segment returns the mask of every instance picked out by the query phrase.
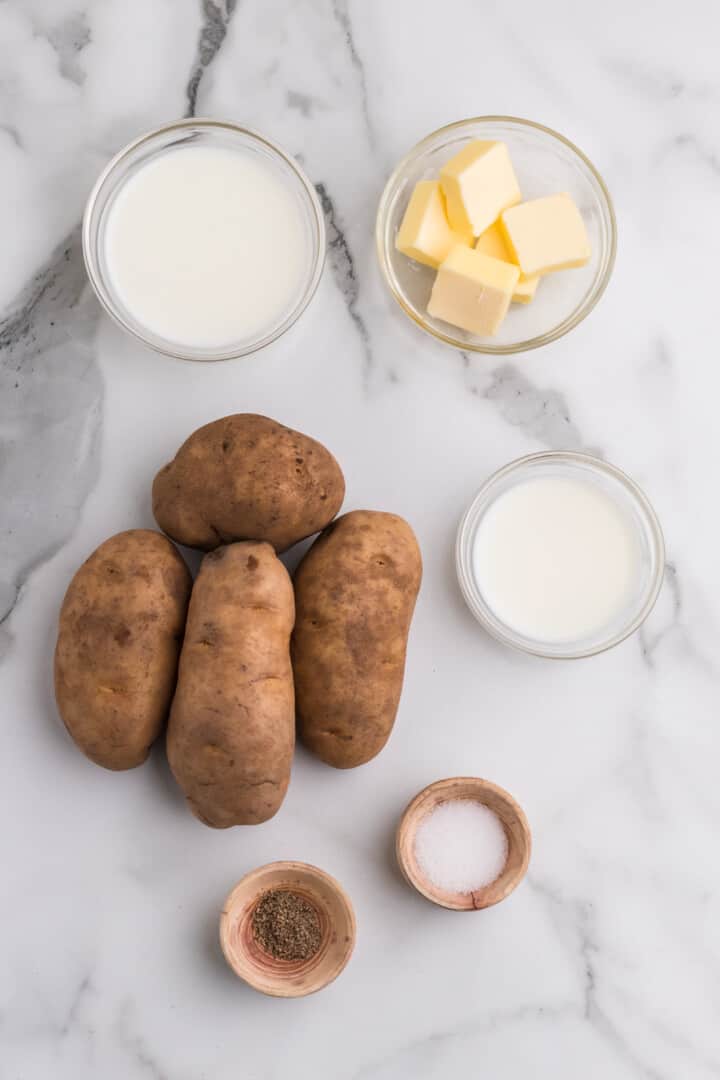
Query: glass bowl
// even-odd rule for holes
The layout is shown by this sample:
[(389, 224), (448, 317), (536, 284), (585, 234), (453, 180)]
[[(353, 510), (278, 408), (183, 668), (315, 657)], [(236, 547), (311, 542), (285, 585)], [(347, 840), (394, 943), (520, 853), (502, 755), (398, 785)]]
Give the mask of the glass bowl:
[[(380, 267), (391, 293), (405, 313), (422, 329), (443, 342), (464, 351), (504, 355), (540, 347), (566, 334), (590, 313), (602, 295), (612, 274), (616, 249), (616, 222), (610, 195), (598, 171), (578, 148), (557, 132), (528, 120), (490, 115), (452, 123), (428, 135), (402, 159), (388, 181), (380, 200), (376, 224), (376, 243)], [(475, 138), (506, 142), (525, 200), (564, 191), (570, 193), (580, 209), (588, 231), (593, 255), (586, 267), (545, 275), (531, 304), (512, 304), (505, 320), (494, 338), (480, 337), (432, 317), (425, 311), (436, 272), (395, 250), (395, 239), (415, 183), (425, 179), (437, 179), (442, 165)]]
[[(639, 628), (653, 608), (663, 581), (665, 558), (663, 534), (655, 512), (642, 490), (620, 469), (594, 457), (576, 452), (543, 452), (517, 459), (500, 469), (487, 480), (470, 505), (459, 526), (456, 545), (456, 568), (462, 594), (473, 615), (490, 634), (502, 643), (538, 656), (557, 659), (574, 659), (598, 654), (618, 644)], [(566, 641), (545, 641), (527, 637), (498, 618), (483, 594), (473, 569), (474, 542), (484, 516), (501, 495), (516, 485), (539, 476), (567, 477), (592, 482), (612, 498), (623, 511), (634, 529), (640, 549), (640, 573), (624, 608), (608, 623), (594, 634), (581, 639)]]
[[(249, 354), (269, 344), (290, 328), (303, 312), (317, 288), (323, 269), (326, 245), (324, 216), (313, 185), (296, 162), (279, 147), (260, 134), (231, 122), (194, 118), (167, 124), (140, 137), (129, 144), (112, 159), (100, 175), (89, 197), (83, 220), (83, 250), (88, 276), (102, 306), (122, 328), (156, 351), (181, 359), (205, 361), (225, 360)], [(287, 310), (258, 336), (206, 348), (171, 340), (158, 335), (139, 322), (123, 304), (113, 287), (107, 264), (104, 245), (108, 211), (124, 183), (148, 162), (172, 149), (190, 143), (222, 148), (239, 149), (262, 157), (283, 181), (297, 204), (306, 237), (308, 256), (305, 276)]]

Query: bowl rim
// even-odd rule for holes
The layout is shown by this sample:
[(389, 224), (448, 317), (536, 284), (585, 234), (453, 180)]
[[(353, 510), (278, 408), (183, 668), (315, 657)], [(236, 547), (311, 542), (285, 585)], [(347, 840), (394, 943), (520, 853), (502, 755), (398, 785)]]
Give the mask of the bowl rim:
[[(356, 916), (349, 895), (336, 878), (316, 865), (296, 860), (277, 860), (257, 866), (241, 877), (232, 887), (225, 898), (221, 910), (218, 927), (221, 950), (228, 966), (233, 974), (255, 990), (270, 997), (289, 998), (305, 997), (318, 992), (334, 982), (349, 963), (355, 948), (357, 932)], [(342, 906), (348, 921), (349, 941), (340, 962), (328, 971), (327, 976), (310, 988), (282, 984), (279, 980), (276, 986), (254, 982), (250, 971), (239, 971), (235, 965), (232, 954), (228, 946), (228, 937), (233, 900), (239, 890), (252, 889), (255, 893), (255, 903), (267, 888), (258, 884), (264, 877), (273, 872), (305, 875), (309, 880), (320, 881), (335, 895)]]
[[(532, 851), (532, 834), (526, 814), (514, 796), (501, 786), (484, 778), (473, 776), (455, 776), (438, 779), (425, 786), (408, 803), (399, 820), (395, 836), (395, 850), (397, 863), (406, 881), (422, 896), (437, 906), (454, 911), (473, 911), (484, 910), (503, 901), (516, 889), (526, 875)], [(404, 854), (403, 847), (406, 842), (412, 843), (419, 824), (435, 806), (448, 802), (473, 799), (487, 805), (482, 795), (489, 792), (505, 805), (517, 820), (522, 838), (521, 861), (512, 874), (508, 874), (501, 892), (492, 901), (478, 902), (475, 893), (453, 893), (440, 890), (421, 875), (415, 873)], [(451, 793), (462, 787), (468, 788), (478, 794)], [(448, 796), (434, 801), (434, 797), (445, 792)], [(422, 809), (424, 803), (432, 803), (424, 813)], [(504, 869), (496, 881), (501, 880), (505, 873)]]
[[(379, 201), (375, 227), (376, 252), (382, 275), (390, 293), (403, 311), (419, 328), (432, 337), (460, 351), (489, 355), (511, 355), (534, 350), (563, 337), (583, 321), (594, 309), (606, 290), (613, 272), (617, 249), (617, 220), (611, 195), (599, 171), (583, 151), (568, 138), (555, 130), (538, 122), (515, 116), (492, 114), (465, 118), (439, 127), (415, 144), (401, 159), (386, 182)], [(496, 345), (464, 341), (431, 326), (426, 320), (419, 318), (393, 283), (385, 254), (384, 228), (389, 196), (400, 177), (413, 161), (441, 135), (466, 126), (480, 124), (509, 123), (536, 130), (562, 143), (584, 163), (599, 187), (608, 213), (610, 240), (605, 266), (594, 287), (590, 302), (579, 307), (555, 327), (545, 333), (512, 344)]]
[[(502, 644), (510, 646), (524, 653), (552, 660), (576, 660), (598, 655), (618, 645), (639, 629), (654, 607), (664, 580), (666, 553), (663, 531), (654, 507), (641, 487), (619, 467), (593, 455), (578, 451), (542, 451), (517, 458), (496, 470), (487, 478), (473, 497), (461, 519), (457, 531), (455, 547), (456, 570), (461, 592), (469, 610), (485, 631)], [(513, 472), (518, 472), (528, 465), (542, 461), (580, 465), (611, 478), (622, 486), (639, 511), (652, 540), (656, 564), (645, 597), (631, 621), (621, 630), (596, 645), (578, 649), (545, 648), (539, 643), (533, 644), (515, 633), (498, 619), (492, 619), (478, 606), (471, 586), (472, 574), (467, 563), (465, 548), (468, 533), (479, 506), (493, 487)]]
[[(136, 340), (156, 352), (180, 360), (210, 363), (220, 362), (253, 354), (278, 339), (298, 321), (317, 291), (326, 260), (327, 242), (325, 219), (317, 192), (309, 178), (298, 162), (278, 144), (253, 128), (228, 120), (206, 117), (188, 117), (162, 124), (136, 137), (121, 148), (104, 166), (90, 191), (83, 214), (82, 225), (82, 251), (87, 275), (94, 292), (102, 307), (115, 323)], [(302, 297), (291, 313), (273, 331), (257, 341), (240, 349), (230, 348), (211, 356), (198, 355), (199, 350), (166, 341), (151, 340), (141, 330), (124, 319), (102, 279), (93, 247), (91, 236), (100, 192), (116, 168), (133, 155), (140, 147), (169, 132), (200, 127), (207, 130), (218, 129), (232, 132), (255, 141), (269, 150), (284, 162), (296, 176), (307, 200), (317, 241), (317, 254)]]

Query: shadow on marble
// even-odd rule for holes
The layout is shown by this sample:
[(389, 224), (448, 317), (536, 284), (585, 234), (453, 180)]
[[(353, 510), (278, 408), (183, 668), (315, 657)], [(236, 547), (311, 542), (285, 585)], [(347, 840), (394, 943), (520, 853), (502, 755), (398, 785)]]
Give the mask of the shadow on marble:
[(154, 784), (157, 791), (162, 793), (165, 801), (177, 807), (183, 814), (188, 813), (185, 798), (171, 772), (166, 753), (165, 744), (165, 730), (152, 746), (148, 759), (142, 766), (154, 775)]
[(198, 926), (196, 938), (198, 959), (212, 976), (220, 978), (229, 989), (233, 986), (241, 995), (256, 998), (258, 994), (230, 970), (223, 955), (219, 938), (219, 919), (226, 894), (216, 898), (216, 902), (207, 906), (202, 915), (198, 917)]
[(478, 648), (490, 652), (491, 656), (506, 659), (508, 655), (508, 649), (485, 631), (472, 614), (464, 601), (457, 578), (455, 547), (455, 534), (453, 533), (452, 542), (448, 544), (443, 560), (443, 564), (446, 604), (452, 607), (452, 613), (460, 619), (463, 625), (463, 632), (476, 635), (478, 639)]

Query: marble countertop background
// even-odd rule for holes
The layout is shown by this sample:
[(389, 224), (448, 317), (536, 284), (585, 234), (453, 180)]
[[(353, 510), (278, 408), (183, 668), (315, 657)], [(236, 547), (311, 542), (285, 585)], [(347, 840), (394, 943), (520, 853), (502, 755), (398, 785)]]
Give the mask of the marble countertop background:
[[(462, 1074), (502, 1080), (709, 1080), (720, 1075), (719, 631), (720, 624), (717, 252), (720, 247), (720, 10), (714, 1), (598, 4), (403, 0), (0, 0), (0, 696), (2, 747), (0, 758), (0, 1079), (5, 1080), (441, 1080)], [(58, 608), (70, 576), (98, 542), (119, 529), (151, 524), (150, 478), (194, 427), (230, 411), (263, 411), (326, 442), (345, 467), (349, 507), (395, 510), (413, 522), (425, 555), (426, 575), (411, 639), (405, 691), (394, 737), (375, 763), (339, 774), (300, 752), (284, 810), (264, 827), (216, 833), (188, 816), (159, 750), (136, 772), (112, 775), (91, 765), (73, 748), (54, 711), (50, 667)], [(103, 318), (86, 286), (77, 236), (84, 202), (98, 170), (129, 138), (163, 121), (191, 114), (234, 118), (264, 131), (301, 160), (322, 196), (329, 232), (329, 261), (317, 297), (292, 333), (253, 358), (212, 366), (182, 364), (147, 352)], [(377, 197), (393, 164), (418, 139), (446, 121), (489, 112), (531, 117), (565, 133), (589, 154), (612, 189), (619, 221), (619, 255), (610, 290), (585, 324), (548, 348), (507, 361), (464, 357), (419, 334), (386, 297), (375, 263), (372, 232)], [(488, 472), (518, 455), (546, 448), (589, 448), (626, 469), (647, 490), (664, 524), (669, 553), (665, 589), (644, 631), (605, 656), (555, 664), (511, 653), (488, 640), (462, 605), (452, 567), (458, 516)], [(224, 895), (243, 872), (277, 857), (313, 861), (339, 877), (355, 901), (359, 932), (356, 954), (341, 979), (321, 995), (292, 1003), (260, 998), (232, 977), (218, 952), (215, 924)], [(524, 805), (534, 831), (534, 853), (527, 881), (504, 905), (472, 917), (436, 910), (405, 887), (392, 864), (393, 829), (406, 800), (432, 779), (464, 772), (486, 776), (509, 788)]]

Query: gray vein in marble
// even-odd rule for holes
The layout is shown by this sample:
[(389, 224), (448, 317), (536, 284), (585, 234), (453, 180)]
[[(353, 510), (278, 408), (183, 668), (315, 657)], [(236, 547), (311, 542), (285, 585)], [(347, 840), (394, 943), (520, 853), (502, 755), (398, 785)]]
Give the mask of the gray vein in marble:
[(495, 21), (490, 32), (505, 38), (519, 70), (521, 70), (533, 79), (536, 86), (547, 93), (550, 98), (567, 106), (569, 98), (568, 89), (561, 81), (562, 70), (556, 65), (544, 63), (543, 54), (535, 47), (535, 42), (528, 37), (521, 9), (497, 5), (487, 11)]
[[(433, 1068), (432, 1052), (439, 1050), (446, 1044), (458, 1040), (470, 1040), (499, 1029), (521, 1024), (529, 1019), (552, 1020), (573, 1015), (574, 1011), (571, 1006), (552, 1006), (537, 1004), (520, 1006), (514, 1009), (490, 1011), (486, 1015), (472, 1017), (455, 1026), (425, 1035), (398, 1048), (382, 1058), (364, 1065), (352, 1075), (352, 1080), (370, 1080), (375, 1076), (386, 1076), (391, 1080), (397, 1080), (401, 1077), (411, 1077), (415, 1080), (426, 1074), (425, 1067)], [(442, 1075), (433, 1071), (432, 1075)]]
[(99, 465), (97, 444), (103, 393), (102, 378), (91, 346), (99, 309), (87, 286), (78, 227), (64, 240), (18, 298), (9, 314), (0, 323), (0, 504), (4, 509), (0, 532), (0, 624), (8, 618), (32, 569), (53, 555), (72, 533), (84, 502), (95, 481)]
[(610, 1020), (607, 1015), (598, 1005), (593, 992), (587, 1017), (595, 1029), (615, 1050), (618, 1056), (632, 1066), (638, 1077), (642, 1077), (646, 1080), (677, 1080), (677, 1078), (666, 1072), (659, 1072), (654, 1068), (644, 1063)]
[(13, 125), (6, 123), (0, 123), (0, 132), (4, 133), (18, 149), (23, 149), (23, 143), (18, 129)]
[(713, 151), (706, 147), (696, 135), (692, 133), (681, 133), (673, 137), (670, 145), (671, 149), (688, 149), (702, 162), (710, 168), (714, 175), (720, 176), (720, 157)]
[[(646, 1027), (651, 1030), (656, 1037), (670, 1046), (687, 1054), (691, 1059), (699, 1064), (703, 1069), (708, 1070), (712, 1077), (720, 1077), (720, 1063), (717, 1058), (713, 1058), (700, 1051), (694, 1043), (670, 1029), (666, 1023), (650, 1016), (643, 1009), (638, 1009), (636, 1003), (632, 1002), (633, 1010), (640, 1015)], [(628, 1001), (627, 995), (622, 995), (625, 1001)], [(674, 1076), (671, 1080), (677, 1080)]]
[(467, 388), (471, 393), (495, 406), (503, 419), (512, 426), (520, 429), (533, 439), (554, 450), (580, 450), (602, 456), (598, 450), (586, 447), (582, 436), (576, 424), (572, 421), (568, 404), (564, 395), (556, 390), (536, 386), (511, 363), (505, 363), (490, 371), (474, 367), (469, 354), (462, 353)]
[(202, 0), (203, 22), (199, 35), (196, 59), (186, 88), (187, 104), (185, 116), (193, 118), (196, 114), (197, 100), (201, 82), (207, 69), (215, 59), (225, 39), (228, 26), (237, 6), (237, 0)]
[(275, 58), (268, 63), (267, 66), (262, 69), (260, 75), (262, 82), (269, 84), (280, 69), (280, 63), (279, 59)]
[(560, 937), (563, 943), (568, 942), (578, 959), (581, 979), (582, 1013), (586, 1020), (620, 1058), (636, 1070), (638, 1076), (651, 1080), (677, 1080), (666, 1073), (660, 1073), (646, 1064), (623, 1036), (598, 1002), (598, 981), (596, 957), (599, 950), (592, 931), (592, 904), (586, 901), (564, 898), (555, 890), (534, 878), (528, 877), (527, 884), (550, 910), (551, 918), (561, 932)]
[(162, 1068), (155, 1055), (151, 1053), (145, 1040), (140, 1035), (130, 1030), (129, 1019), (130, 1006), (126, 1005), (122, 1010), (117, 1025), (117, 1032), (120, 1044), (131, 1057), (136, 1065), (138, 1065), (155, 1080), (170, 1080), (169, 1074)]
[(324, 183), (317, 183), (315, 186), (321, 203), (328, 235), (328, 257), (334, 278), (342, 294), (350, 316), (360, 339), (364, 357), (363, 372), (363, 384), (367, 388), (372, 367), (372, 352), (369, 331), (363, 318), (357, 309), (359, 294), (359, 286), (356, 274), (354, 259), (345, 233), (341, 227), (335, 207)]
[(321, 100), (309, 94), (291, 90), (287, 90), (286, 99), (288, 107), (297, 111), (305, 118), (311, 118), (317, 110), (325, 107)]
[(352, 64), (357, 73), (360, 87), (364, 120), (370, 147), (374, 146), (375, 140), (374, 131), (370, 118), (365, 67), (360, 57), (355, 43), (351, 19), (349, 13), (348, 0), (333, 0), (333, 14), (342, 31)]
[[(71, 1031), (75, 1030), (78, 1025), (78, 1018), (83, 1005), (87, 997), (95, 991), (90, 976), (88, 975), (81, 980), (76, 990), (69, 1007), (66, 1019), (61, 1028), (60, 1033), (63, 1037), (69, 1035)], [(88, 1034), (92, 1034), (91, 1029), (86, 1029)]]
[(91, 42), (91, 32), (87, 16), (82, 10), (69, 15), (53, 26), (46, 34), (47, 39), (57, 54), (60, 73), (63, 77), (79, 86), (85, 82), (86, 73), (77, 56)]
[(671, 100), (686, 97), (703, 100), (714, 100), (717, 96), (717, 88), (710, 83), (694, 83), (680, 76), (676, 71), (635, 61), (631, 62), (613, 56), (603, 62), (604, 68), (637, 94), (642, 94), (653, 99)]
[(685, 656), (698, 666), (709, 677), (717, 676), (718, 666), (713, 652), (704, 646), (704, 641), (693, 636), (692, 625), (686, 625), (684, 594), (677, 568), (674, 562), (668, 561), (665, 565), (664, 581), (656, 606), (638, 632), (638, 640), (643, 661), (650, 670), (654, 670), (658, 664), (656, 658), (662, 647), (672, 640), (677, 653)]
[(639, 809), (643, 810), (648, 821), (654, 826), (666, 821), (666, 816), (663, 801), (654, 775), (652, 754), (654, 726), (652, 717), (647, 710), (636, 707), (628, 716), (626, 722), (626, 736), (618, 769), (618, 775), (624, 780), (627, 789)]
[(659, 647), (670, 632), (678, 626), (683, 610), (683, 601), (681, 588), (676, 566), (673, 562), (667, 561), (665, 567), (663, 589), (670, 598), (670, 617), (660, 629), (653, 631), (646, 621), (639, 629), (639, 639), (642, 657), (648, 667), (655, 668), (655, 654)]
[(673, 367), (673, 361), (670, 348), (664, 339), (659, 338), (656, 342), (648, 369), (663, 374), (671, 372)]
[[(598, 959), (603, 955), (593, 931), (593, 904), (585, 901), (563, 897), (560, 892), (530, 875), (526, 880), (528, 885), (546, 906), (563, 942), (578, 956), (582, 983), (583, 1013), (586, 1020), (625, 1063), (631, 1066), (637, 1076), (652, 1080), (678, 1080), (678, 1076), (665, 1070), (661, 1071), (647, 1064), (598, 1002)], [(704, 1054), (665, 1024), (660, 1024), (647, 1017), (643, 1017), (648, 1026), (652, 1026), (655, 1034), (664, 1044), (687, 1051), (693, 1059), (714, 1076), (720, 1075), (720, 1063)], [(643, 1003), (625, 995), (624, 1013), (637, 1014)]]

